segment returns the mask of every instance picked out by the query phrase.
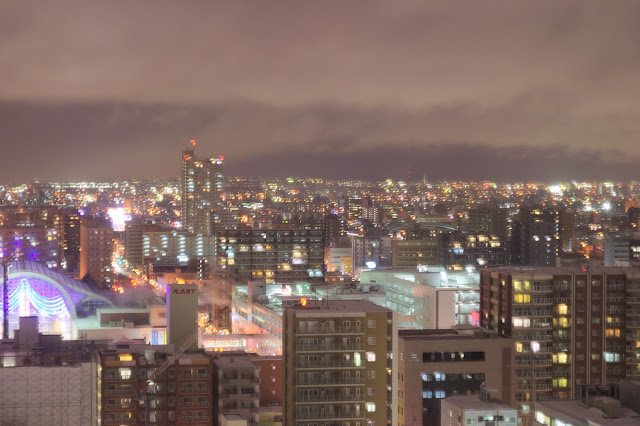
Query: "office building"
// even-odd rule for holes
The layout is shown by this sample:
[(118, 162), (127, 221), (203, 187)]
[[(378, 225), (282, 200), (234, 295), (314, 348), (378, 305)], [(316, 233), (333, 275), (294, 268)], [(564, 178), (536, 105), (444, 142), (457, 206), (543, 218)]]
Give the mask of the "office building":
[(503, 237), (496, 235), (472, 234), (466, 234), (453, 233), (441, 235), (442, 240), (445, 247), (443, 259), (443, 265), (449, 269), (460, 270), (471, 268), (475, 269), (490, 266), (503, 266), (507, 264), (507, 254), (506, 243)]
[(352, 268), (354, 272), (359, 268), (368, 268), (391, 267), (392, 261), (392, 253), (391, 238), (388, 236), (366, 236), (362, 237), (353, 237), (352, 242)]
[[(513, 340), (500, 336), (494, 332), (487, 332), (476, 327), (457, 328), (446, 330), (399, 330), (400, 374), (400, 424), (407, 426), (431, 425), (440, 424), (440, 420), (448, 420), (448, 412), (440, 410), (440, 402), (445, 398), (461, 395), (473, 395), (479, 393), (482, 385), (495, 389), (493, 397), (509, 404), (512, 392)], [(452, 424), (458, 424), (457, 416)]]
[(107, 219), (101, 218), (84, 217), (81, 223), (80, 230), (80, 277), (84, 278), (88, 274), (100, 285), (110, 284), (113, 281), (114, 275), (112, 268), (112, 259), (114, 247), (114, 234), (110, 223)]
[(604, 247), (604, 266), (609, 267), (616, 266), (616, 262), (620, 262), (620, 261), (628, 263), (631, 258), (631, 244), (629, 240), (619, 239), (610, 239), (605, 240)]
[(283, 347), (285, 374), (283, 416), (287, 425), (307, 425), (329, 423), (353, 426), (360, 425), (398, 425), (398, 383), (397, 330), (396, 313), (367, 301), (319, 301), (302, 299), (284, 309), (284, 320)]
[(278, 229), (246, 229), (224, 230), (216, 232), (216, 256), (218, 269), (229, 272), (232, 279), (239, 283), (245, 283), (250, 280), (263, 280), (267, 283), (288, 283), (299, 282), (320, 283), (324, 282), (324, 255), (323, 232), (321, 224), (305, 226), (304, 225)]
[(443, 259), (443, 253), (440, 235), (432, 238), (417, 240), (406, 239), (408, 240), (393, 239), (391, 242), (392, 251), (392, 268), (398, 268), (415, 267), (421, 265), (442, 265)]
[[(181, 187), (182, 211), (181, 217), (183, 230), (192, 233), (206, 235), (211, 235), (214, 219), (214, 215), (222, 210), (223, 206), (222, 196), (223, 182), (222, 174), (223, 170), (223, 157), (211, 158), (204, 160), (200, 160), (196, 158), (194, 149), (182, 150), (182, 164)], [(191, 143), (195, 146), (195, 141)]]
[(481, 283), (480, 320), (483, 327), (513, 338), (515, 355), (515, 403), (528, 406), (535, 401), (576, 398), (581, 385), (609, 386), (625, 378), (640, 378), (640, 270), (628, 268), (592, 268), (564, 267), (560, 268), (496, 268), (481, 271)]
[(507, 235), (507, 218), (508, 210), (494, 207), (480, 206), (469, 210), (469, 222), (468, 229), (470, 233), (477, 234), (491, 234), (503, 237)]

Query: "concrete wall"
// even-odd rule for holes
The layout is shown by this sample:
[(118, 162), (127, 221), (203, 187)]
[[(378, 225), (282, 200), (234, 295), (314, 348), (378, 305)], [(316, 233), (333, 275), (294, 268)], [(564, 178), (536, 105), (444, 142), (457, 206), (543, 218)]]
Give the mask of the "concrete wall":
[(92, 361), (74, 366), (36, 367), (14, 367), (0, 368), (0, 425), (26, 426), (73, 425), (96, 425), (96, 365)]

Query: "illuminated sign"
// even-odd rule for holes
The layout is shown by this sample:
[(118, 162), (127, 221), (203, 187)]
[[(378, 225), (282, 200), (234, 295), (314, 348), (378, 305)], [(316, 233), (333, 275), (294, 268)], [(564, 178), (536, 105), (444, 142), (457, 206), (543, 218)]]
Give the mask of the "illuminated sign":
[(196, 290), (194, 289), (180, 289), (174, 288), (172, 292), (174, 294), (192, 294), (196, 292)]

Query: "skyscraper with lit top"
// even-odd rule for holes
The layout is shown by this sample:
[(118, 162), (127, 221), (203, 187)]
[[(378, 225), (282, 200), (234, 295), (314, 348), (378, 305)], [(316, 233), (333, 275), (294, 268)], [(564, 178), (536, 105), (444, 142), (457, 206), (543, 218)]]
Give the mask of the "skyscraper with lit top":
[(195, 155), (196, 140), (191, 140), (192, 147), (182, 151), (182, 166), (181, 187), (182, 209), (182, 229), (192, 233), (206, 235), (211, 233), (214, 214), (222, 209), (222, 185), (223, 156), (200, 160)]

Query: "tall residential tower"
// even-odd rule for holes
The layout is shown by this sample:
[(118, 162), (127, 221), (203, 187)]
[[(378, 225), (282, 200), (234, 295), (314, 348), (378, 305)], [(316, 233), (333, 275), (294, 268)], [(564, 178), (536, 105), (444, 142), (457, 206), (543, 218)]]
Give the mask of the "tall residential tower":
[[(223, 156), (201, 160), (196, 159), (194, 148), (182, 151), (182, 167), (181, 186), (182, 208), (182, 229), (196, 234), (209, 235), (212, 231), (213, 215), (222, 209), (222, 185)], [(195, 149), (195, 140), (191, 140), (192, 145)]]

